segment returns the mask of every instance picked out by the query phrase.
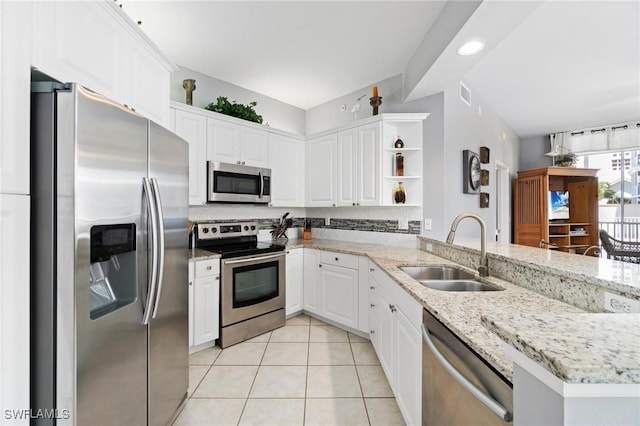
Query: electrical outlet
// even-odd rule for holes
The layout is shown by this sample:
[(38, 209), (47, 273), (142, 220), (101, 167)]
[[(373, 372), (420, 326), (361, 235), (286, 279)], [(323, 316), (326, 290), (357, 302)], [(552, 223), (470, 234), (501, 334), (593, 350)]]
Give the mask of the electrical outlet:
[(430, 218), (425, 218), (424, 221), (424, 229), (429, 231), (432, 230), (432, 219)]
[(427, 243), (426, 246), (426, 251), (429, 252), (433, 252), (433, 245), (431, 243)]
[(621, 313), (640, 313), (640, 301), (632, 299), (619, 295), (605, 292), (605, 304), (604, 309), (610, 312)]
[(404, 218), (400, 218), (402, 219), (398, 219), (398, 229), (401, 230), (408, 230), (408, 219)]
[(325, 226), (330, 226), (331, 223), (329, 222), (331, 221), (330, 217), (326, 217), (325, 220)]

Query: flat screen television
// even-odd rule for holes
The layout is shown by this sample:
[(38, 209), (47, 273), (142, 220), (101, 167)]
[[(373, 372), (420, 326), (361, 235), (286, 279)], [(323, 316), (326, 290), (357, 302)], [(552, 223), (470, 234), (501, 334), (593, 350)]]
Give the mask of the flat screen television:
[(548, 218), (549, 220), (568, 219), (570, 218), (569, 209), (569, 191), (549, 191), (548, 196), (548, 207), (549, 205)]

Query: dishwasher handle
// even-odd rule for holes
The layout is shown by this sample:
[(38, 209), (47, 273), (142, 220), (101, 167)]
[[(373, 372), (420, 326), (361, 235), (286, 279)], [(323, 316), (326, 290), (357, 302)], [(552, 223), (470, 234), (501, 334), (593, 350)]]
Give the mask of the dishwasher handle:
[(494, 399), (488, 396), (475, 385), (471, 382), (451, 364), (437, 348), (429, 336), (429, 333), (424, 324), (421, 324), (423, 339), (434, 356), (446, 371), (462, 386), (484, 405), (505, 421), (509, 422), (513, 420), (513, 415), (504, 406)]

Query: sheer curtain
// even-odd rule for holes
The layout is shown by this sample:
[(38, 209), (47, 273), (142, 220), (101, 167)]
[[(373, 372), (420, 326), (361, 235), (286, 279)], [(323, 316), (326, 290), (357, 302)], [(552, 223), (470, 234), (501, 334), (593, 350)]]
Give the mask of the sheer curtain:
[(551, 146), (551, 150), (560, 154), (570, 151), (576, 154), (581, 154), (617, 150), (636, 149), (640, 149), (640, 123), (636, 122), (631, 122), (591, 129), (585, 129), (577, 131), (555, 133), (550, 135)]

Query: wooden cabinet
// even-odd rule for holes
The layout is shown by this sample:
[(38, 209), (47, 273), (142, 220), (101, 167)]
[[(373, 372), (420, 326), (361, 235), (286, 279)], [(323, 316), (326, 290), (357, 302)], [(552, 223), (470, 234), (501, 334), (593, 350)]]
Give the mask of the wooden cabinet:
[(220, 263), (219, 259), (210, 259), (195, 262), (195, 274), (193, 300), (193, 346), (198, 346), (209, 343), (212, 344), (219, 336), (220, 283)]
[(370, 286), (370, 307), (369, 311), (371, 340), (382, 367), (392, 388), (401, 412), (407, 424), (412, 425), (420, 425), (422, 413), (422, 351), (422, 337), (420, 331), (422, 308), (420, 304), (403, 290), (374, 264), (370, 262), (369, 282)]
[(269, 134), (269, 162), (272, 173), (271, 198), (271, 206), (294, 207), (304, 207), (305, 202), (304, 195), (305, 186), (300, 183), (301, 178), (304, 176), (305, 172), (304, 168), (305, 164), (305, 145), (302, 139), (295, 138), (274, 133)]
[(254, 128), (249, 124), (245, 126), (221, 119), (208, 118), (207, 129), (207, 152), (206, 156), (207, 160), (235, 164), (245, 165), (265, 168), (269, 167), (269, 150), (268, 133), (264, 130)]
[(63, 82), (76, 82), (131, 108), (164, 126), (169, 126), (168, 117), (170, 97), (170, 75), (174, 68), (162, 53), (158, 51), (132, 20), (113, 2), (36, 2), (32, 6), (31, 41), (31, 65), (46, 74)]
[[(24, 47), (24, 42), (29, 39), (29, 12), (30, 4), (26, 2), (0, 2), (0, 192), (16, 194), (28, 194), (30, 186), (29, 165), (30, 142), (29, 138), (30, 118), (30, 72), (29, 49)], [(20, 237), (28, 239), (28, 235)]]
[[(597, 169), (587, 169), (556, 167), (546, 167), (524, 171), (519, 171), (514, 183), (514, 243), (536, 247), (541, 245), (546, 248), (570, 252), (581, 253), (589, 246), (598, 245), (598, 188)], [(568, 192), (568, 219), (550, 219), (549, 191)]]
[(300, 248), (287, 250), (286, 255), (286, 290), (285, 294), (286, 306), (285, 312), (288, 317), (303, 310), (304, 301), (303, 297), (304, 273), (303, 267), (304, 263), (303, 253), (304, 249)]
[(207, 119), (205, 116), (182, 110), (171, 108), (175, 116), (175, 127), (174, 132), (189, 143), (189, 205), (202, 205), (206, 203), (206, 179)]

